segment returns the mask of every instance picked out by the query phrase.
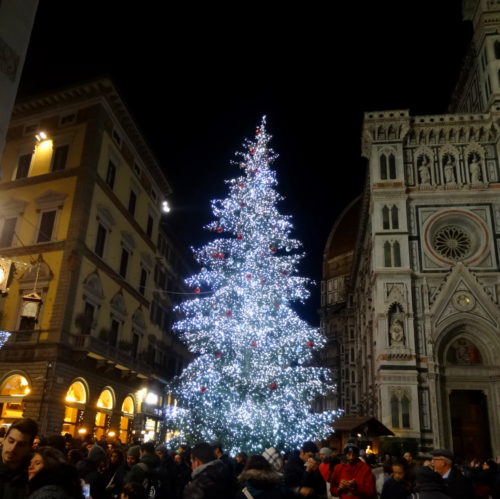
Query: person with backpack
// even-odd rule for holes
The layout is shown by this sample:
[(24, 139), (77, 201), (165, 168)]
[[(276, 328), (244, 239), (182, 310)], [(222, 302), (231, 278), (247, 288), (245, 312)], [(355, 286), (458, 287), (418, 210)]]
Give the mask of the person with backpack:
[(160, 459), (155, 453), (155, 446), (153, 442), (146, 442), (140, 445), (139, 453), (140, 457), (139, 462), (133, 466), (125, 478), (125, 484), (134, 482), (137, 483), (142, 483), (146, 492), (146, 497), (151, 498), (151, 499), (158, 495), (158, 492), (161, 485), (160, 482)]

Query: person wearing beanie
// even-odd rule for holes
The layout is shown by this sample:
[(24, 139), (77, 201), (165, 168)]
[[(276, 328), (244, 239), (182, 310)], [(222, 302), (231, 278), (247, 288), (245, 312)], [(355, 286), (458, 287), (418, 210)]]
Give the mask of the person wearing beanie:
[(344, 452), (347, 462), (343, 462), (334, 467), (331, 482), (331, 495), (340, 497), (338, 499), (374, 499), (376, 496), (375, 481), (370, 466), (361, 460), (359, 458), (360, 451), (358, 446), (349, 441), (344, 448)]
[(314, 442), (308, 441), (302, 445), (300, 451), (296, 451), (291, 454), (285, 467), (285, 485), (289, 493), (294, 496), (307, 496), (312, 499), (324, 495), (324, 481), (318, 469), (318, 463), (315, 459), (318, 449)]
[(90, 485), (90, 495), (94, 498), (106, 497), (106, 480), (102, 472), (102, 468), (106, 459), (106, 451), (96, 444), (94, 444), (90, 449), (86, 458), (77, 463), (76, 467), (80, 477), (85, 483)]

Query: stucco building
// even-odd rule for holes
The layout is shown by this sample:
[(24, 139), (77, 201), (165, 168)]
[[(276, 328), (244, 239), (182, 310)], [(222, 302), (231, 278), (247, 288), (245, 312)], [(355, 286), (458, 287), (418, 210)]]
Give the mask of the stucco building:
[(187, 353), (171, 332), (173, 292), (182, 291), (182, 278), (186, 273), (185, 265), (171, 234), (162, 229), (162, 203), (172, 191), (163, 170), (147, 145), (111, 81), (102, 79), (16, 102), (1, 163), (0, 198), (0, 258), (2, 294), (0, 300), (0, 329), (13, 332), (0, 353), (0, 422), (5, 425), (20, 414), (40, 421), (42, 434), (65, 432), (99, 437), (112, 431), (124, 441), (140, 434), (147, 439), (163, 437), (166, 429), (161, 427), (164, 411), (175, 404), (165, 391), (166, 382), (187, 362)]
[(405, 110), (365, 113), (362, 135), (362, 154), (367, 160), (366, 185), (361, 199), (350, 206), (336, 223), (339, 227), (357, 210), (358, 230), (349, 247), (338, 244), (335, 226), (325, 251), (322, 308), (322, 326), (333, 346), (331, 360), (338, 384), (338, 396), (333, 401), (350, 415), (373, 415), (399, 436), (417, 439), (422, 449), (448, 447), (461, 457), (487, 457), (500, 454), (500, 422), (497, 415), (500, 408), (500, 176), (499, 150), (500, 128), (500, 2), (469, 0), (463, 3), (464, 19), (473, 23), (474, 36), (448, 115), (412, 116)]

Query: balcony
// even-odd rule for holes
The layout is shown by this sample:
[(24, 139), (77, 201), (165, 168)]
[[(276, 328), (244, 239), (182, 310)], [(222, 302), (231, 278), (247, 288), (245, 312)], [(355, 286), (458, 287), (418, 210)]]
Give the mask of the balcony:
[(146, 376), (150, 375), (151, 369), (144, 357), (143, 353), (139, 353), (135, 359), (132, 355), (132, 352), (114, 346), (92, 335), (72, 335), (71, 342), (73, 351), (84, 353), (89, 357), (99, 360), (105, 360), (114, 364), (117, 369), (124, 371), (134, 371)]

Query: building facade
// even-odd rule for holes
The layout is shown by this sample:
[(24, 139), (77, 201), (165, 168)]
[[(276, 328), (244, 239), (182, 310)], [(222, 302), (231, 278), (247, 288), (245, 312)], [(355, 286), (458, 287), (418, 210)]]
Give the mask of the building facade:
[(3, 0), (0, 4), (0, 156), (2, 155), (12, 110), (14, 105), (31, 34), (38, 5), (38, 0), (28, 0), (21, 2), (14, 0)]
[(180, 370), (189, 357), (172, 333), (172, 292), (182, 291), (182, 277), (187, 271), (172, 237), (162, 227), (161, 204), (172, 191), (163, 171), (142, 137), (111, 81), (102, 79), (18, 102), (15, 107), (1, 164), (0, 197), (0, 265), (1, 269), (0, 328), (12, 333), (0, 353), (0, 423), (5, 426), (21, 414), (40, 421), (42, 434), (67, 433), (74, 435), (115, 435), (125, 442), (134, 438), (163, 439), (166, 429), (162, 427), (164, 412), (175, 404), (165, 390), (168, 379)]
[(374, 415), (398, 436), (418, 439), (421, 448), (448, 447), (461, 457), (488, 457), (500, 454), (500, 422), (497, 415), (500, 404), (500, 169), (499, 157), (500, 79), (500, 2), (470, 0), (463, 3), (464, 18), (473, 22), (475, 36), (448, 115), (412, 116), (405, 110), (365, 113), (361, 152), (367, 160), (367, 182), (360, 204), (357, 235), (352, 246), (352, 261), (340, 302), (329, 301), (328, 293), (338, 275), (331, 271), (336, 238), (330, 238), (326, 251), (322, 316), (322, 327), (336, 345), (335, 363), (339, 374), (337, 403), (351, 415)]

